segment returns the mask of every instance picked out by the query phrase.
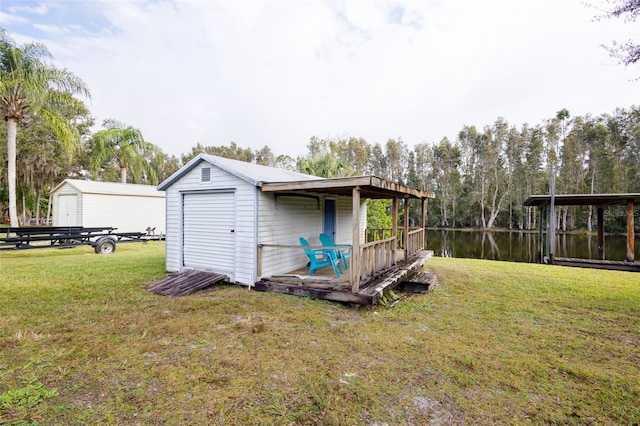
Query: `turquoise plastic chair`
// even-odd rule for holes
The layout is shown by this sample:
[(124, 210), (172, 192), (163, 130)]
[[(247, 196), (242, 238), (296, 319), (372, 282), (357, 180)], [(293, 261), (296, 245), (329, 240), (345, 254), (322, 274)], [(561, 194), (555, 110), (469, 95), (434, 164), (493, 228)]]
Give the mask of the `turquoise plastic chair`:
[(337, 257), (341, 260), (345, 270), (349, 269), (348, 268), (346, 259), (350, 257), (350, 250), (346, 249), (340, 249), (340, 247), (352, 247), (348, 244), (334, 244), (333, 240), (328, 234), (322, 233), (319, 237), (320, 241), (323, 246), (327, 246), (338, 247), (335, 251)]
[(340, 261), (335, 253), (329, 250), (313, 249), (308, 248), (309, 244), (305, 238), (301, 237), (300, 236), (299, 241), (310, 261), (309, 275), (312, 275), (318, 269), (328, 266), (332, 266), (336, 277), (339, 278), (339, 271), (342, 272), (341, 268)]

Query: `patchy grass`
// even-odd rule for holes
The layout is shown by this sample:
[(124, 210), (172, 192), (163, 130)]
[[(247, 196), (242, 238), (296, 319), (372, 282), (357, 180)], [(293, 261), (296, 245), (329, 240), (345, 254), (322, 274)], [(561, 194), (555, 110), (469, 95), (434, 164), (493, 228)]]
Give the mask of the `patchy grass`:
[(164, 275), (164, 244), (121, 244), (113, 255), (97, 256), (89, 246), (67, 250), (35, 250), (0, 253), (3, 276), (0, 286), (0, 424), (253, 424), (392, 425), (427, 424), (636, 424), (640, 423), (640, 280), (639, 274), (499, 262), (434, 258), (426, 266), (438, 275), (441, 285), (430, 294), (406, 297), (393, 308), (366, 308), (355, 311), (339, 304), (247, 290), (229, 285), (178, 299), (150, 294), (143, 288)]

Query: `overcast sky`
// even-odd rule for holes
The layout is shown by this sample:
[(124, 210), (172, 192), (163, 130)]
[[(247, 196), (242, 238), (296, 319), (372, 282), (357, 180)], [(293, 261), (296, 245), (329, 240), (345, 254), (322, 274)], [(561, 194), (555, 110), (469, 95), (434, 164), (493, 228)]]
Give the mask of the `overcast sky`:
[(637, 105), (640, 93), (639, 68), (626, 68), (617, 64), (600, 45), (640, 37), (640, 23), (625, 23), (621, 20), (593, 21), (603, 0), (594, 0), (590, 7), (580, 0), (438, 0), (384, 1), (356, 0), (327, 1), (313, 0), (125, 1), (121, 0), (63, 1), (0, 0), (0, 24), (19, 45), (32, 40), (44, 43), (54, 56), (55, 66), (69, 69), (86, 82), (92, 95), (89, 107), (98, 124), (111, 117), (141, 130), (146, 139), (173, 155), (189, 152), (195, 144), (226, 145), (233, 141), (242, 147), (259, 149), (268, 144), (275, 154), (304, 155), (310, 137), (361, 137), (371, 144), (399, 137), (411, 147), (420, 142), (436, 143), (446, 136), (453, 140), (464, 125), (486, 126), (503, 116), (512, 125), (539, 124), (564, 107), (575, 115), (611, 113), (616, 108)]

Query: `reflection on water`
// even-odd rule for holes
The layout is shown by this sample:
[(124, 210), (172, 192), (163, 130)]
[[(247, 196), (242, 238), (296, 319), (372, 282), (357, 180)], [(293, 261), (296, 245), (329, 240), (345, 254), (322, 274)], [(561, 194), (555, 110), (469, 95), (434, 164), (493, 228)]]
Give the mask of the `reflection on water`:
[[(427, 230), (425, 234), (427, 249), (432, 250), (436, 256), (464, 258), (472, 258), (521, 262), (538, 263), (538, 238), (537, 233), (514, 232), (496, 232), (445, 230)], [(556, 236), (556, 245), (555, 256), (563, 257), (597, 259), (597, 237), (593, 235), (577, 234), (561, 234)], [(605, 236), (605, 258), (609, 260), (626, 260), (626, 236)], [(640, 237), (635, 238), (635, 259), (640, 260)]]

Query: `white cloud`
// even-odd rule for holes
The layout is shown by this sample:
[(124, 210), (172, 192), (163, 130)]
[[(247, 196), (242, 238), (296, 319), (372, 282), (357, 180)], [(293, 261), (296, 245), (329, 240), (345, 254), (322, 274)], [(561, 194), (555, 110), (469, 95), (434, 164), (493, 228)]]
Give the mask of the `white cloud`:
[(28, 24), (29, 20), (21, 16), (11, 13), (7, 13), (5, 10), (0, 13), (1, 22), (3, 27), (8, 26), (15, 25), (19, 25)]
[(27, 14), (42, 15), (46, 15), (49, 10), (45, 4), (41, 3), (37, 3), (36, 2), (34, 6), (30, 6), (28, 2), (24, 2), (16, 6), (12, 6), (8, 8), (9, 12), (16, 14), (20, 14), (24, 13)]
[[(56, 19), (21, 13), (35, 21), (41, 31), (39, 40), (48, 46), (59, 63), (87, 81), (92, 93), (91, 109), (98, 119), (114, 118), (141, 129), (146, 138), (171, 154), (187, 153), (195, 144), (220, 145), (232, 142), (258, 149), (268, 144), (276, 154), (302, 155), (311, 136), (353, 135), (374, 143), (401, 136), (408, 144), (439, 141), (445, 135), (453, 140), (463, 124), (485, 126), (502, 116), (512, 124), (537, 124), (564, 106), (576, 114), (611, 112), (615, 107), (628, 107), (638, 99), (638, 82), (629, 81), (637, 75), (611, 62), (601, 44), (629, 38), (630, 26), (618, 22), (591, 22), (597, 11), (585, 8), (579, 0), (520, 2), (501, 0), (478, 2), (460, 0), (434, 1), (294, 0), (271, 1), (106, 1), (56, 3)], [(23, 41), (28, 34), (22, 29), (18, 34)]]
[(69, 32), (65, 28), (56, 25), (34, 24), (33, 23), (33, 27), (38, 30), (47, 35), (47, 36), (52, 38), (65, 36), (63, 35)]

